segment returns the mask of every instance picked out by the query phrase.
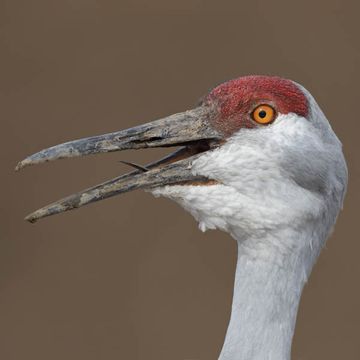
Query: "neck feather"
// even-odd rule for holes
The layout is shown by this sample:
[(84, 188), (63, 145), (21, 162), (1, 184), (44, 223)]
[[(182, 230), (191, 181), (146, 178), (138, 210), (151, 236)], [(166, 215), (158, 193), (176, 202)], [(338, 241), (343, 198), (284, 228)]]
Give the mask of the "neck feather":
[[(244, 241), (238, 241), (238, 259), (237, 263), (231, 317), (224, 344), (220, 355), (219, 360), (290, 360), (291, 344), (295, 326), (297, 311), (302, 290), (319, 250), (312, 247), (312, 239), (304, 241), (305, 234), (286, 233), (259, 239), (248, 239)], [(286, 240), (286, 244), (293, 244), (290, 248), (285, 249), (279, 241), (279, 237)]]

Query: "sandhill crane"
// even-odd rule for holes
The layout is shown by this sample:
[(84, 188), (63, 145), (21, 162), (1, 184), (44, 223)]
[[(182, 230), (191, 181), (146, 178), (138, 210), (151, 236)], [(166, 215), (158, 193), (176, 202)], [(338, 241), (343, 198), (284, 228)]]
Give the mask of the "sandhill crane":
[(137, 189), (147, 189), (157, 196), (164, 196), (176, 201), (195, 217), (201, 230), (217, 228), (228, 233), (237, 241), (238, 253), (231, 317), (219, 360), (289, 360), (298, 306), (303, 287), (321, 250), (333, 227), (343, 202), (347, 184), (347, 169), (340, 142), (331, 128), (325, 116), (310, 93), (299, 84), (279, 77), (261, 76), (246, 76), (226, 82), (214, 88), (196, 108), (126, 130), (69, 142), (46, 149), (27, 158), (18, 164), (17, 169), (30, 165), (58, 159), (128, 149), (181, 146), (179, 150), (163, 159), (124, 175), (70, 196), (34, 212), (25, 219), (31, 221), (68, 210), (121, 193)]

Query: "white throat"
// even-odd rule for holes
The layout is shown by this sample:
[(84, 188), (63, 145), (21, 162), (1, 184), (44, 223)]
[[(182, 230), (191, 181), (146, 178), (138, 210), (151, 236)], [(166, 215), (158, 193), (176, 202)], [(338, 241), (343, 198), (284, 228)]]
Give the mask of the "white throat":
[[(244, 241), (238, 241), (238, 258), (236, 270), (231, 317), (222, 351), (218, 360), (286, 360), (290, 359), (292, 338), (294, 331), (299, 302), (302, 290), (313, 264), (314, 258), (311, 254), (310, 243), (294, 252), (284, 253), (279, 256), (279, 250), (276, 245), (276, 239), (268, 238), (259, 239), (248, 239)], [(307, 236), (303, 234), (285, 233), (280, 232), (277, 236)], [(258, 256), (263, 251), (265, 246), (267, 246), (266, 256)], [(269, 243), (275, 245), (269, 247)]]

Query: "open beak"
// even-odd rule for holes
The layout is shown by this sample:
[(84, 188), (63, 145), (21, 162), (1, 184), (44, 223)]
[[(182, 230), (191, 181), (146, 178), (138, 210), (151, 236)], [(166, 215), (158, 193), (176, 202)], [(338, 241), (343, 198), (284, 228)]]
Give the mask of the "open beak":
[(110, 180), (67, 197), (42, 208), (29, 215), (25, 219), (31, 222), (35, 222), (41, 218), (69, 210), (122, 193), (138, 189), (148, 189), (160, 186), (198, 182), (205, 182), (210, 179), (192, 173), (191, 166), (192, 161), (201, 153), (217, 146), (223, 137), (211, 126), (210, 119), (213, 113), (209, 107), (201, 106), (192, 110), (176, 114), (142, 125), (121, 131), (72, 141), (45, 149), (26, 158), (17, 165), (16, 170), (32, 165), (64, 158), (76, 157), (99, 153), (142, 148), (181, 146), (180, 150), (143, 168)]

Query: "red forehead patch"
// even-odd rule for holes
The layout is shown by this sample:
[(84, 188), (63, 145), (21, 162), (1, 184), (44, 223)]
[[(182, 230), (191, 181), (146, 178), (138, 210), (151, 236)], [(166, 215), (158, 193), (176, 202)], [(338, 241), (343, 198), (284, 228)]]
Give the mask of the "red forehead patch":
[(283, 114), (294, 113), (304, 117), (308, 116), (308, 102), (305, 95), (295, 83), (289, 80), (278, 77), (257, 75), (255, 76), (247, 76), (232, 80), (215, 87), (206, 98), (205, 102), (214, 104), (219, 112), (219, 118), (216, 119), (216, 123), (221, 127), (224, 132), (231, 133), (242, 127), (250, 128), (255, 126), (249, 118), (249, 114), (256, 105), (267, 102), (273, 105), (278, 113)]

